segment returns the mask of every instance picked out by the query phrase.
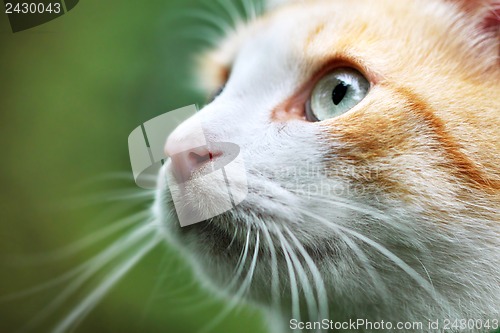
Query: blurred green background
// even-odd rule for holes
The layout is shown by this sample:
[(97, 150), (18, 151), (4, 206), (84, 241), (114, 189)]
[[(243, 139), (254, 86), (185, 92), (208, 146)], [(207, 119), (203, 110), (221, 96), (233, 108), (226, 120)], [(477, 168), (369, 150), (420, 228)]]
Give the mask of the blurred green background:
[[(70, 257), (57, 260), (41, 260), (40, 256), (68, 245), (130, 214), (147, 208), (152, 200), (109, 200), (109, 193), (140, 193), (131, 176), (127, 144), (127, 136), (136, 126), (155, 116), (182, 106), (203, 102), (203, 97), (189, 89), (192, 64), (189, 57), (202, 50), (203, 30), (198, 29), (196, 38), (188, 38), (182, 33), (200, 26), (198, 21), (181, 19), (184, 12), (216, 7), (214, 1), (112, 1), (84, 0), (62, 17), (32, 29), (13, 34), (3, 10), (0, 16), (0, 127), (1, 156), (0, 181), (0, 332), (16, 332), (33, 319), (68, 285), (68, 281), (25, 297), (11, 298), (12, 293), (23, 291), (59, 276), (98, 253), (121, 234), (116, 234)], [(166, 244), (158, 247), (130, 272), (77, 328), (76, 332), (198, 332), (221, 312), (224, 304), (198, 286), (189, 269), (175, 251)], [(264, 332), (262, 321), (254, 309), (240, 308), (213, 328), (211, 332)], [(92, 287), (79, 292), (31, 330), (35, 332), (46, 332), (72, 308)]]

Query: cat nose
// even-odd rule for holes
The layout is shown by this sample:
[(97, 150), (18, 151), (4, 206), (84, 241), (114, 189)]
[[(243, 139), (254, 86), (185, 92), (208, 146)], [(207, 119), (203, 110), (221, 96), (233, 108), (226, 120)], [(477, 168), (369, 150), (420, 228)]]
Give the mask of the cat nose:
[(172, 173), (178, 183), (182, 183), (192, 179), (193, 175), (212, 161), (214, 157), (213, 153), (205, 146), (198, 147), (192, 148), (173, 155), (171, 155), (171, 167)]
[(220, 155), (211, 150), (208, 145), (202, 130), (196, 123), (192, 124), (189, 120), (185, 123), (180, 125), (168, 138), (165, 147), (165, 154), (170, 157), (171, 163), (171, 170), (173, 175), (178, 183), (182, 183), (192, 178), (195, 173), (210, 163), (216, 156)]

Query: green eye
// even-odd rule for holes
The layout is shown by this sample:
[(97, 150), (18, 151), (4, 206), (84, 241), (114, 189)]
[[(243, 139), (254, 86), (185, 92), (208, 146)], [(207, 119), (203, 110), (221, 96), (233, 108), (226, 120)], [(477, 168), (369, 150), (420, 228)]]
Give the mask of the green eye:
[(320, 121), (338, 116), (348, 111), (361, 101), (367, 94), (371, 85), (366, 78), (359, 72), (351, 68), (339, 68), (322, 78), (313, 89), (311, 97), (306, 108), (306, 118), (310, 121)]

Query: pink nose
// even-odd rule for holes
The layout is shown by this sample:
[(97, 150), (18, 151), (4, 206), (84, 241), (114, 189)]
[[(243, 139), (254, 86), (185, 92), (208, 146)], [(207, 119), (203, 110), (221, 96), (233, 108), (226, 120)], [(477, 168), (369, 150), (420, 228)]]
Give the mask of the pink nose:
[(172, 172), (178, 183), (182, 183), (192, 178), (194, 174), (204, 166), (212, 161), (214, 157), (213, 153), (209, 150), (207, 146), (200, 146), (183, 151), (176, 154), (170, 155), (171, 161)]
[(183, 183), (193, 178), (193, 175), (200, 176), (202, 172), (207, 173), (211, 172), (213, 168), (212, 160), (221, 155), (220, 150), (215, 148), (213, 144), (209, 142), (205, 134), (206, 132), (202, 127), (199, 117), (194, 116), (179, 125), (169, 136), (165, 145), (165, 154), (171, 158), (171, 171), (178, 183)]

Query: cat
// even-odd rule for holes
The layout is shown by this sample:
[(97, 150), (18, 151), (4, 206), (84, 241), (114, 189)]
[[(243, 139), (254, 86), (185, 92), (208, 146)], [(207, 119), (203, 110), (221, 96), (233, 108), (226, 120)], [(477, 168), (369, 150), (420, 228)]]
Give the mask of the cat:
[[(194, 116), (180, 125), (169, 137), (164, 148), (169, 156), (204, 145), (186, 160), (166, 162), (160, 173), (160, 185), (153, 210), (161, 222), (162, 235), (184, 252), (203, 284), (223, 297), (254, 303), (267, 312), (271, 332), (308, 331), (377, 331), (373, 323), (388, 322), (396, 332), (491, 332), (500, 318), (500, 82), (499, 49), (500, 1), (392, 0), (291, 0), (268, 3), (264, 15), (239, 26), (199, 58), (199, 81), (207, 94), (218, 90), (215, 97)], [(197, 177), (227, 153), (216, 143), (229, 142), (238, 145), (245, 165), (247, 190), (245, 200), (231, 210), (200, 223), (180, 228), (168, 182), (181, 170), (186, 180), (197, 178), (190, 190), (199, 194), (196, 205), (208, 211), (227, 195), (225, 185)], [(202, 122), (206, 143), (193, 138), (196, 124)], [(362, 319), (365, 323), (354, 328), (343, 324)], [(244, 179), (235, 177), (235, 189), (243, 188)]]

